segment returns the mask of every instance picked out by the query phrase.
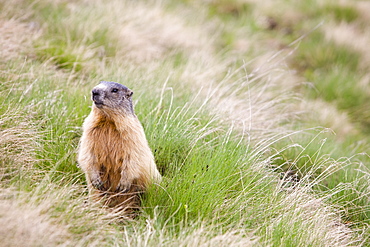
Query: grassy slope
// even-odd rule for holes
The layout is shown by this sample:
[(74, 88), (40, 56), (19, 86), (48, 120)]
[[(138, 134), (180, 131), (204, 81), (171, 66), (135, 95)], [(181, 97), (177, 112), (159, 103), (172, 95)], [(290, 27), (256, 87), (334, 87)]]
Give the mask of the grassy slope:
[[(0, 219), (6, 227), (0, 231), (0, 237), (10, 246), (25, 243), (19, 232), (37, 236), (28, 241), (30, 245), (60, 245), (199, 246), (249, 246), (325, 246), (366, 245), (370, 235), (366, 226), (369, 222), (369, 157), (356, 154), (368, 151), (369, 131), (367, 60), (359, 45), (354, 45), (332, 31), (336, 27), (348, 30), (351, 26), (367, 34), (366, 13), (360, 4), (337, 5), (330, 1), (311, 1), (307, 4), (293, 4), (286, 1), (266, 1), (262, 4), (238, 1), (152, 1), (135, 3), (120, 1), (19, 1), (1, 1), (1, 42), (3, 46), (1, 68), (0, 146), (1, 182), (1, 207), (10, 213)], [(84, 178), (76, 166), (75, 155), (83, 119), (89, 112), (89, 90), (101, 79), (121, 82), (135, 90), (136, 113), (142, 122), (164, 179), (162, 184), (154, 187), (143, 199), (142, 214), (136, 220), (120, 220), (118, 215), (87, 202)], [(331, 127), (338, 135), (331, 134), (316, 126)], [(326, 21), (316, 30), (311, 30), (322, 20)], [(25, 208), (29, 211), (23, 214), (15, 213)]]

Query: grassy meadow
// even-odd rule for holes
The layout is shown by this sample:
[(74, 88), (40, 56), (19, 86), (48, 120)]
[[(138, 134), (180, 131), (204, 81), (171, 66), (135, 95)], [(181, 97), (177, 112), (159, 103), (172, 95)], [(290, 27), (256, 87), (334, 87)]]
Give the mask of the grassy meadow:
[[(365, 1), (217, 0), (202, 1), (188, 0), (103, 1), (99, 0), (0, 0), (0, 224), (0, 242), (2, 246), (340, 246), (370, 246), (370, 49), (370, 2)], [(127, 219), (118, 212), (106, 209), (89, 200), (84, 175), (77, 166), (76, 155), (83, 121), (91, 110), (90, 90), (102, 80), (120, 82), (134, 91), (135, 111), (143, 126), (163, 179), (162, 183), (153, 185), (142, 199), (142, 208), (136, 219)]]

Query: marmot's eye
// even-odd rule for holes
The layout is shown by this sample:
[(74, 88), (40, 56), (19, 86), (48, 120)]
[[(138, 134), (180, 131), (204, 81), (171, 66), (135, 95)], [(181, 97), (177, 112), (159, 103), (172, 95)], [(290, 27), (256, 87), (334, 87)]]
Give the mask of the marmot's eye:
[(119, 91), (118, 90), (117, 88), (113, 88), (111, 92), (115, 93)]

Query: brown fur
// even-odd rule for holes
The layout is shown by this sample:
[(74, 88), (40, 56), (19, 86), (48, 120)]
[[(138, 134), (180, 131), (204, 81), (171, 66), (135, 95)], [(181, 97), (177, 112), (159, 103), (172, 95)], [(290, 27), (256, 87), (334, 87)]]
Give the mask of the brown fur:
[[(112, 105), (108, 101), (115, 103), (116, 100), (108, 97), (111, 89), (110, 83), (108, 88), (100, 87), (101, 92), (104, 96), (99, 95), (100, 99), (107, 104), (102, 107), (97, 107), (98, 98), (92, 107), (92, 111), (83, 124), (83, 133), (80, 144), (78, 160), (80, 166), (85, 173), (91, 195), (96, 200), (102, 200), (106, 206), (138, 207), (139, 203), (139, 194), (145, 191), (152, 182), (159, 182), (161, 178), (155, 164), (153, 155), (148, 145), (143, 128), (133, 111), (131, 98), (125, 97), (131, 101), (125, 106), (121, 107), (121, 103)], [(128, 92), (132, 92), (126, 88)]]

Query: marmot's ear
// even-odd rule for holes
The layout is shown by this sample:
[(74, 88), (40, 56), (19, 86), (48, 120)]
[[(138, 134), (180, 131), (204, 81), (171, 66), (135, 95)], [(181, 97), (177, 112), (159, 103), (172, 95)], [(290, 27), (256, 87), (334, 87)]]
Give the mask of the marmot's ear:
[(126, 94), (127, 97), (131, 97), (133, 95), (133, 91), (129, 90), (128, 90)]

